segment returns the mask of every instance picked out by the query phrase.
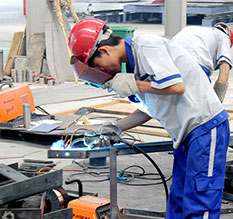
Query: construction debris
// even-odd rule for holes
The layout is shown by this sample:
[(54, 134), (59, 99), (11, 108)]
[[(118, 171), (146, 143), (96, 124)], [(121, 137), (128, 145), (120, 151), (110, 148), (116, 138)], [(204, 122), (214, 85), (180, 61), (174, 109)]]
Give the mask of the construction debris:
[[(25, 82), (32, 83), (54, 85), (58, 83), (63, 83), (66, 81), (72, 81), (77, 80), (70, 64), (71, 53), (68, 46), (68, 41), (67, 37), (71, 30), (66, 15), (67, 7), (76, 22), (80, 22), (75, 11), (72, 0), (46, 0), (44, 8), (45, 8), (44, 27), (44, 32), (31, 32), (29, 37), (25, 31), (17, 32), (14, 35), (9, 53), (4, 68), (4, 75), (12, 77), (14, 82), (23, 83)], [(27, 38), (29, 43), (26, 45), (26, 36)]]

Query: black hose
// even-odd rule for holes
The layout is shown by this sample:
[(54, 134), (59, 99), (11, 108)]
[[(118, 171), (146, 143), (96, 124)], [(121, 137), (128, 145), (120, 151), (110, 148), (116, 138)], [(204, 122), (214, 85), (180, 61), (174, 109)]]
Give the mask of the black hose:
[(122, 139), (120, 139), (120, 143), (121, 142), (131, 147), (132, 148), (137, 150), (145, 156), (152, 164), (156, 169), (158, 172), (162, 180), (164, 186), (166, 197), (166, 204), (168, 200), (168, 189), (166, 181), (164, 176), (162, 172), (158, 166), (150, 156), (146, 153), (139, 147), (135, 146), (135, 145), (128, 142)]
[(77, 179), (72, 179), (74, 180), (69, 180), (65, 181), (65, 184), (68, 185), (72, 183), (77, 182), (78, 186), (79, 197), (83, 196), (83, 186), (81, 180)]

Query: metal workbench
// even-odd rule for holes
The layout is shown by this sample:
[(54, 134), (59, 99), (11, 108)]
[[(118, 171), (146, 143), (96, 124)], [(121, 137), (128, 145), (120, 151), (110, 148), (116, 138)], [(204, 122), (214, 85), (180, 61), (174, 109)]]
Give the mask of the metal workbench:
[[(233, 2), (228, 4), (220, 3), (201, 2), (197, 3), (189, 2), (187, 4), (187, 14), (188, 16), (199, 15), (203, 15), (204, 17), (202, 20), (202, 25), (205, 26), (211, 26), (215, 21), (215, 23), (219, 21), (227, 22), (231, 22), (233, 19)], [(161, 16), (162, 24), (164, 24), (165, 18), (165, 5), (162, 3), (158, 3), (154, 4), (150, 3), (138, 3), (136, 4), (128, 4), (124, 6), (123, 13), (123, 22), (133, 21), (132, 20), (132, 16), (136, 17), (136, 14), (138, 14), (138, 19), (143, 19), (143, 15), (145, 14), (149, 15), (150, 13), (151, 17), (155, 17), (155, 13), (159, 19)]]

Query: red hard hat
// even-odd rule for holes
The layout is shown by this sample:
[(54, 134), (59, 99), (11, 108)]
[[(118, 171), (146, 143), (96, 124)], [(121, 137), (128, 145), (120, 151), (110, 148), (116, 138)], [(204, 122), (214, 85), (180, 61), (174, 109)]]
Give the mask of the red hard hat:
[(230, 45), (232, 48), (233, 42), (233, 31), (230, 26), (222, 22), (219, 22), (217, 23), (213, 26), (221, 30), (229, 36), (230, 40), (230, 44), (232, 45)]
[(68, 44), (74, 56), (84, 63), (87, 63), (88, 60), (93, 54), (96, 50), (96, 45), (104, 39), (108, 39), (110, 35), (109, 33), (103, 33), (103, 28), (106, 23), (107, 22), (98, 19), (94, 19), (90, 18), (91, 19), (86, 19), (76, 24), (71, 31), (69, 38), (69, 42)]

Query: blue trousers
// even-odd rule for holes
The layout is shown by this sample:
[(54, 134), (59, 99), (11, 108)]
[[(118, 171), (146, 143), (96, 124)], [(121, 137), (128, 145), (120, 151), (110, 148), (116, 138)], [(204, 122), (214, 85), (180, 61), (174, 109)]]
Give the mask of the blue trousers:
[(226, 155), (229, 142), (229, 138), (230, 134), (229, 129), (229, 122), (227, 120), (222, 123), (197, 137), (187, 145), (181, 144), (174, 152), (174, 160), (172, 184), (170, 188), (169, 200), (168, 201), (166, 219), (220, 219), (222, 196), (224, 186), (226, 159)]

